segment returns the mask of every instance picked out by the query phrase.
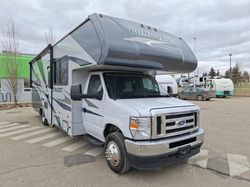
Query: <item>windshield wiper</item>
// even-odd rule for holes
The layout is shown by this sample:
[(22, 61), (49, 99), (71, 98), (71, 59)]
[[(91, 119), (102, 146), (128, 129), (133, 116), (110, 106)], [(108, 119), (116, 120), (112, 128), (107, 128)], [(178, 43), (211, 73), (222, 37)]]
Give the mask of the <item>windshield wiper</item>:
[(153, 94), (148, 94), (145, 96), (150, 97), (169, 97), (169, 95), (165, 95)]

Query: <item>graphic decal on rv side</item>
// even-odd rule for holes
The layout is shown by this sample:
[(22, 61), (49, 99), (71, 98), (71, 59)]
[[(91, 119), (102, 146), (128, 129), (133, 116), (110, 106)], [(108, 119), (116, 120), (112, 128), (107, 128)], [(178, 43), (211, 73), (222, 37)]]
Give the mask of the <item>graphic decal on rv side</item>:
[(103, 117), (103, 115), (101, 115), (92, 111), (89, 110), (85, 108), (82, 108), (82, 110), (85, 114), (86, 113), (92, 114), (98, 116)]
[(71, 111), (71, 106), (69, 106), (59, 100), (54, 98), (54, 101), (64, 109), (68, 111)]
[(172, 45), (174, 44), (169, 43), (156, 40), (152, 39), (145, 38), (139, 37), (133, 37), (129, 38), (124, 38), (124, 40), (130, 41), (137, 42), (147, 45), (154, 48), (160, 48), (166, 50), (176, 51), (181, 52), (180, 49), (174, 46)]
[(84, 100), (87, 104), (89, 107), (98, 108), (97, 106), (92, 103), (92, 102), (85, 98), (84, 99)]
[(64, 99), (55, 98), (53, 98), (58, 100), (65, 104), (71, 105), (71, 99), (64, 95)]
[[(32, 74), (34, 74), (37, 82), (38, 82), (40, 87), (41, 87), (41, 83), (39, 78), (38, 77), (38, 76), (35, 72), (33, 68), (33, 65), (32, 67)], [(34, 81), (33, 80), (33, 82), (34, 82)]]
[[(49, 95), (47, 94), (42, 90), (40, 85), (39, 84), (35, 84), (34, 88), (36, 89), (38, 94), (42, 101), (43, 100), (44, 102), (44, 97), (40, 97), (42, 96), (39, 94), (43, 93), (43, 94), (46, 98), (47, 102), (54, 113), (56, 113), (53, 106), (50, 101), (49, 99)], [(33, 82), (34, 84), (34, 81)]]

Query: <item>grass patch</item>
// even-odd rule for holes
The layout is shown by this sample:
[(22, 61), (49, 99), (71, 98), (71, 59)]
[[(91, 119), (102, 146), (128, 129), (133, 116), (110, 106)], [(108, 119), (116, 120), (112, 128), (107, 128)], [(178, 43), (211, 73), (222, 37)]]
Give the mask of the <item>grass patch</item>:
[(235, 86), (235, 96), (249, 96), (250, 98), (250, 84), (249, 83), (247, 84), (243, 83), (243, 84), (239, 86)]

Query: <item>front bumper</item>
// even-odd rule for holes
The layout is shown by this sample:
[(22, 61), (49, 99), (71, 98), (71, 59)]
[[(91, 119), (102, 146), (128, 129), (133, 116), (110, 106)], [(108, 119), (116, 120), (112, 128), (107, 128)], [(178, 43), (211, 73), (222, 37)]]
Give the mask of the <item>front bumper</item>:
[[(203, 145), (204, 134), (204, 130), (200, 128), (197, 131), (191, 134), (176, 137), (157, 140), (139, 141), (135, 141), (126, 139), (125, 144), (131, 164), (133, 167), (141, 169), (154, 168), (160, 167), (174, 163), (186, 158), (194, 155), (199, 153), (202, 143)], [(188, 154), (183, 157), (179, 157), (178, 151), (180, 147), (188, 146), (186, 145), (190, 145), (191, 147), (189, 154)]]

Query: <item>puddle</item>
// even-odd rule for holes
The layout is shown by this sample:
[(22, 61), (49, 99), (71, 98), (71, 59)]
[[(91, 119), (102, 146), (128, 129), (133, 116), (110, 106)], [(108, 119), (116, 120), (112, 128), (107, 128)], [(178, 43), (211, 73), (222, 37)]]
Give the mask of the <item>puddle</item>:
[(70, 167), (77, 165), (85, 164), (88, 163), (96, 161), (96, 158), (92, 156), (86, 155), (85, 155), (82, 153), (78, 154), (77, 154), (64, 157), (64, 162), (65, 166)]

